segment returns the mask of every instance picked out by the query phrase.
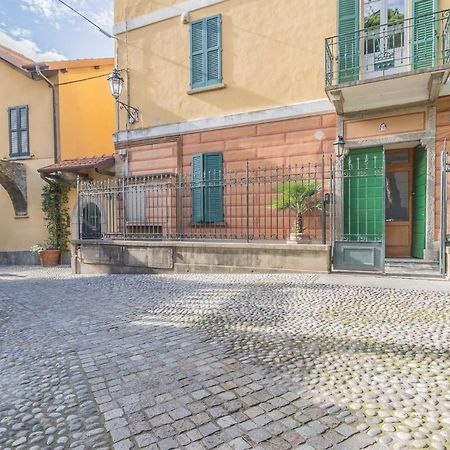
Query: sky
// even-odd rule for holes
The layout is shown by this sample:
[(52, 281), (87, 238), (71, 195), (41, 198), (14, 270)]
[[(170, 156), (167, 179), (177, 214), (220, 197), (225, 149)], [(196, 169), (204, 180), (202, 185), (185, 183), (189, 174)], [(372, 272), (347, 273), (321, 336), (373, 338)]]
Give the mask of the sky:
[[(103, 35), (99, 31), (56, 0), (0, 0), (0, 44), (19, 52), (36, 62), (97, 57), (112, 57), (114, 53), (114, 40)], [(112, 34), (113, 16), (113, 0), (63, 0), (67, 3), (84, 14), (106, 31)]]

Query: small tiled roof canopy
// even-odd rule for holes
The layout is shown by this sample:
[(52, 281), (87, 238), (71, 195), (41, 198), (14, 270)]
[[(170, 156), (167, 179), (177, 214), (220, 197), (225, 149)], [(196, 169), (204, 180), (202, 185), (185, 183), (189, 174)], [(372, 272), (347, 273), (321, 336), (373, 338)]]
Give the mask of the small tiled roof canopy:
[(99, 157), (82, 158), (62, 161), (39, 169), (38, 168), (38, 172), (45, 174), (49, 174), (57, 172), (78, 172), (82, 170), (97, 169), (104, 169), (113, 166), (115, 162), (114, 156), (103, 156)]

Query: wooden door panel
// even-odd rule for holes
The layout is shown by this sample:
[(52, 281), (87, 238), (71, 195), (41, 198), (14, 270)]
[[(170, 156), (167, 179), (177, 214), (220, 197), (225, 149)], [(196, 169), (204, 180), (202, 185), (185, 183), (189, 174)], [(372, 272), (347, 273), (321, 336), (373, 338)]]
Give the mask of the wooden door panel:
[(413, 165), (412, 150), (402, 150), (386, 151), (386, 218), (385, 229), (386, 245), (385, 249), (387, 257), (410, 257), (412, 245), (412, 209)]

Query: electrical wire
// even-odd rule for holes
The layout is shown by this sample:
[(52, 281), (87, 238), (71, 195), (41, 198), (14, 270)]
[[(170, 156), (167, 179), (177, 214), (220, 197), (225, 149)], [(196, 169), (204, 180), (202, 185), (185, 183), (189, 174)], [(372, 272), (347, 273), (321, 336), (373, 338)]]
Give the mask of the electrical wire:
[(103, 34), (109, 38), (115, 39), (115, 37), (103, 29), (98, 25), (80, 12), (62, 0), (57, 0), (57, 1), (65, 6), (88, 22), (96, 28)]
[(60, 86), (72, 84), (82, 82), (100, 78), (106, 77), (110, 74), (108, 73), (104, 73), (106, 74), (103, 74), (95, 76), (82, 79), (75, 80), (59, 83), (55, 84), (55, 86)]

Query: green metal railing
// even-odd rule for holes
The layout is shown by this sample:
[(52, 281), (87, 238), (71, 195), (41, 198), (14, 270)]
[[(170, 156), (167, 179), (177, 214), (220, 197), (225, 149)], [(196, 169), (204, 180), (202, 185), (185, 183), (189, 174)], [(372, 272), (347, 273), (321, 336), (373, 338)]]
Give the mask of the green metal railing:
[(358, 30), (354, 32), (328, 38), (325, 41), (325, 82), (327, 87), (399, 73), (436, 67), (450, 62), (450, 46), (449, 23), (450, 10), (444, 10), (435, 13), (418, 16), (379, 26)]

